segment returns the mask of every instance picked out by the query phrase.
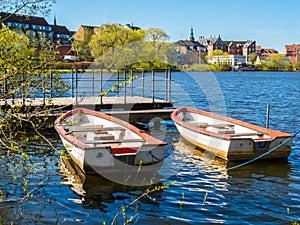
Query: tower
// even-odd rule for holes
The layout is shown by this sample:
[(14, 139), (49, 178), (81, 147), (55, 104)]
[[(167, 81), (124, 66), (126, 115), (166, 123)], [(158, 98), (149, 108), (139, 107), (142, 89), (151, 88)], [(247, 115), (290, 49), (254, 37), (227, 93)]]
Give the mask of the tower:
[(189, 37), (190, 41), (195, 41), (194, 37), (193, 28), (191, 27), (190, 39)]
[(56, 15), (54, 15), (54, 26), (56, 26), (57, 25), (56, 20)]

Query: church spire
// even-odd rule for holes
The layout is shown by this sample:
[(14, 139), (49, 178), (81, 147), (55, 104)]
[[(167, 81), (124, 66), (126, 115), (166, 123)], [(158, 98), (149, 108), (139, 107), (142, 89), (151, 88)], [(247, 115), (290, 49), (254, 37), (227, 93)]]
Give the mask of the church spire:
[(56, 26), (57, 25), (56, 20), (56, 15), (54, 15), (54, 26)]
[(191, 27), (190, 40), (191, 41), (195, 41), (194, 37), (193, 28), (194, 27)]

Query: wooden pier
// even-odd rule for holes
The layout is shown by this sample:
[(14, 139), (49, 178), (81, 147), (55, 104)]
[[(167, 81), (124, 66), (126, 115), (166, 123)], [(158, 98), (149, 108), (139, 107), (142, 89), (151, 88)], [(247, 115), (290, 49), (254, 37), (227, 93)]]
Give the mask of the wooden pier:
[(136, 96), (130, 97), (127, 96), (125, 102), (123, 97), (85, 97), (77, 98), (67, 97), (43, 99), (41, 98), (30, 98), (23, 101), (23, 99), (12, 99), (0, 100), (0, 107), (23, 107), (27, 109), (34, 109), (39, 107), (48, 108), (59, 108), (64, 110), (68, 110), (79, 107), (92, 109), (98, 111), (102, 109), (106, 109), (117, 110), (121, 109), (126, 110), (156, 109), (161, 109), (167, 107), (173, 107), (173, 103), (169, 101), (158, 99), (154, 99)]
[[(17, 107), (21, 109), (20, 114), (22, 117), (26, 117), (28, 112), (36, 114), (34, 116), (48, 117), (48, 124), (53, 123), (54, 119), (58, 117), (62, 111), (65, 111), (80, 107), (107, 113), (130, 122), (148, 122), (154, 118), (170, 119), (170, 115), (173, 110), (173, 103), (171, 99), (171, 71), (168, 70), (156, 72), (154, 69), (146, 74), (144, 70), (136, 71), (130, 70), (119, 70), (116, 74), (110, 75), (104, 74), (101, 69), (97, 74), (94, 70), (90, 73), (86, 74), (79, 74), (77, 70), (73, 71), (67, 78), (63, 78), (66, 83), (70, 86), (67, 96), (58, 96), (59, 91), (53, 86), (55, 77), (50, 75), (50, 79), (42, 81), (39, 93), (35, 95), (30, 92), (30, 96), (22, 84), (19, 84), (20, 88), (18, 93), (11, 96), (4, 93), (9, 93), (9, 82), (1, 82), (6, 85), (1, 87), (4, 98), (0, 99), (0, 108), (5, 111), (10, 108)], [(115, 84), (116, 88), (106, 96), (101, 94), (102, 91)], [(38, 113), (40, 109), (46, 110), (49, 109), (48, 113)], [(131, 83), (127, 81), (134, 76)], [(22, 80), (26, 80), (23, 76)]]

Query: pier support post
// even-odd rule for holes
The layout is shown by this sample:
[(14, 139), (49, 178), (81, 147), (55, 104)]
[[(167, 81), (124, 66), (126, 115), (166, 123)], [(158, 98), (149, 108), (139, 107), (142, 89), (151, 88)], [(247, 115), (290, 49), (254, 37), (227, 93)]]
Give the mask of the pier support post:
[(125, 81), (124, 88), (124, 103), (125, 105), (127, 101), (126, 97), (127, 93), (127, 89), (126, 80), (127, 79), (126, 76), (126, 68), (124, 68), (124, 83)]
[(118, 98), (119, 96), (119, 82), (120, 72), (118, 68), (117, 75), (117, 87), (116, 94)]
[(50, 69), (50, 98), (53, 98), (53, 76), (52, 69)]
[(100, 71), (100, 104), (103, 105), (103, 97), (102, 93), (103, 89), (103, 70), (101, 66)]
[(7, 84), (6, 72), (4, 69), (4, 74), (3, 89), (3, 95), (5, 98), (5, 104), (7, 104), (7, 95), (8, 91)]
[(24, 69), (22, 69), (22, 105), (25, 106), (25, 83), (24, 85), (25, 81), (25, 78)]
[(43, 101), (43, 106), (47, 105), (46, 104), (46, 77), (45, 73), (43, 73), (42, 78), (42, 87)]
[(75, 103), (76, 101), (76, 105), (78, 105), (78, 70), (76, 67), (75, 72), (75, 82), (76, 90), (75, 95), (76, 99)]
[(144, 92), (145, 88), (144, 90), (145, 82), (145, 71), (143, 67), (142, 72), (142, 97), (144, 97)]
[(172, 80), (171, 75), (171, 71), (169, 68), (168, 73), (168, 84), (169, 82), (168, 87), (168, 101), (171, 102), (171, 90), (172, 92), (171, 88), (171, 84)]
[(269, 124), (270, 112), (270, 106), (271, 105), (267, 104), (266, 120), (266, 128), (268, 129), (269, 128)]
[(168, 83), (169, 72), (167, 69), (165, 72), (165, 100), (168, 101), (168, 89), (169, 81)]
[(72, 67), (71, 72), (71, 95), (73, 99), (74, 97), (74, 71)]
[(95, 96), (95, 78), (94, 67), (92, 70), (92, 96)]
[(153, 68), (152, 71), (152, 103), (155, 103), (155, 73)]
[(132, 80), (130, 86), (131, 84), (130, 88), (131, 86), (131, 91), (130, 96), (133, 97), (133, 69), (131, 68), (130, 72), (131, 78)]

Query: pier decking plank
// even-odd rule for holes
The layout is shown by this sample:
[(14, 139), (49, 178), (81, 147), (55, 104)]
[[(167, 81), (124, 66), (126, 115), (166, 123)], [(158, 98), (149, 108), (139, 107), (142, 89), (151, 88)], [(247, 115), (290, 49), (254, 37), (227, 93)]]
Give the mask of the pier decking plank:
[(101, 97), (87, 97), (77, 98), (67, 97), (43, 99), (44, 98), (37, 98), (27, 99), (24, 101), (20, 98), (16, 99), (12, 99), (0, 100), (0, 106), (18, 106), (29, 107), (33, 108), (42, 106), (53, 107), (63, 107), (67, 109), (73, 108), (74, 106), (79, 107), (93, 108), (97, 109), (95, 110), (107, 108), (122, 108), (126, 109), (130, 108), (145, 109), (152, 109), (155, 104), (155, 108), (172, 107), (172, 103), (168, 101), (164, 100), (156, 99), (148, 98), (135, 96), (131, 97), (132, 96), (126, 96), (126, 100), (124, 97), (103, 97), (101, 102)]

